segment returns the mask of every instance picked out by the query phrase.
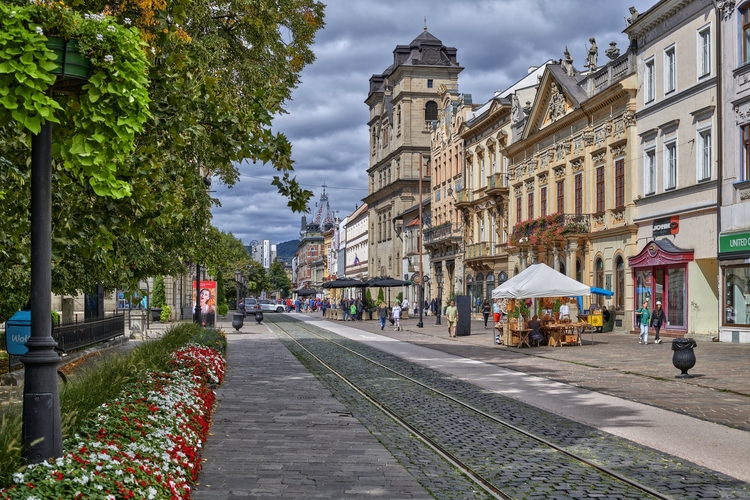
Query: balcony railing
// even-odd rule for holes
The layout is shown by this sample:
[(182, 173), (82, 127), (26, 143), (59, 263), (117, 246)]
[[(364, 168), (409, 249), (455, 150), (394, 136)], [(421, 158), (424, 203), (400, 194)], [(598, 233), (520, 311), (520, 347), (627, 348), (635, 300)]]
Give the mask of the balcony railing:
[(581, 234), (586, 234), (590, 232), (590, 215), (558, 214), (560, 213), (532, 220), (518, 223), (514, 226), (510, 239), (511, 244), (516, 246), (521, 245), (534, 245), (549, 244), (555, 241), (559, 241), (564, 240), (566, 236)]
[(449, 222), (444, 224), (426, 229), (423, 232), (423, 243), (425, 244), (435, 242), (440, 240), (449, 238), (452, 234), (452, 223)]
[(496, 173), (488, 176), (488, 190), (499, 189), (507, 189), (509, 186), (509, 178), (507, 173)]
[(473, 201), (474, 197), (474, 193), (468, 189), (464, 189), (456, 192), (456, 203), (468, 203)]
[(465, 258), (468, 259), (486, 257), (494, 255), (491, 243), (487, 242), (483, 242), (477, 244), (467, 245), (466, 248)]

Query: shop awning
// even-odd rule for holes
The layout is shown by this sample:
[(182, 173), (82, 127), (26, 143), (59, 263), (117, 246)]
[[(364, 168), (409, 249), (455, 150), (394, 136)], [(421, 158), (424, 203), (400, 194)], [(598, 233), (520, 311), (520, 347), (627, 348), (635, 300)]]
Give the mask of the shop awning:
[(612, 291), (596, 287), (590, 287), (591, 293), (591, 294), (605, 296), (609, 297), (614, 295), (614, 292)]
[(694, 250), (690, 249), (682, 249), (674, 245), (671, 240), (665, 239), (650, 241), (638, 255), (628, 258), (628, 264), (630, 268), (638, 268), (688, 263), (694, 261)]

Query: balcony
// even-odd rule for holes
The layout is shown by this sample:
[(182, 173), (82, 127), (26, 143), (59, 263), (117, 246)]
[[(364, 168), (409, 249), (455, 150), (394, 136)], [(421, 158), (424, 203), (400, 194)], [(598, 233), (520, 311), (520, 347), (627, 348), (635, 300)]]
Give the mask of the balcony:
[(456, 192), (456, 201), (455, 205), (458, 207), (464, 206), (470, 204), (474, 199), (474, 193), (468, 189), (464, 189)]
[(489, 195), (496, 195), (507, 194), (509, 187), (509, 177), (507, 173), (496, 173), (488, 176), (488, 183), (486, 193)]
[(474, 259), (484, 257), (490, 257), (496, 254), (493, 251), (492, 244), (488, 242), (483, 242), (477, 244), (467, 245), (465, 253), (465, 259)]
[(510, 243), (515, 246), (526, 245), (549, 245), (557, 241), (563, 241), (567, 237), (582, 234), (587, 234), (591, 231), (590, 217), (588, 214), (584, 215), (562, 214), (557, 213), (546, 217), (542, 217), (534, 220), (521, 222), (516, 224), (510, 237)]
[(452, 234), (452, 223), (448, 222), (443, 224), (426, 229), (423, 232), (423, 244), (427, 244), (449, 238)]

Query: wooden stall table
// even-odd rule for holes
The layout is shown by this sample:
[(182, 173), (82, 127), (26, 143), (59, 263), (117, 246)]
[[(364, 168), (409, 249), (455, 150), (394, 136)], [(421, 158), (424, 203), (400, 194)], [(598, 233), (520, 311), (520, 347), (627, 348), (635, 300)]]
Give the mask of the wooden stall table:
[(531, 347), (529, 337), (530, 333), (534, 330), (530, 329), (519, 329), (521, 330), (514, 329), (510, 329), (512, 339), (518, 338), (518, 344), (514, 347), (520, 348), (524, 346)]
[(547, 345), (553, 347), (562, 345), (562, 341), (561, 339), (563, 334), (564, 326), (563, 324), (548, 324), (541, 327), (540, 331), (544, 336), (547, 342)]
[(588, 323), (572, 323), (566, 324), (563, 333), (562, 339), (565, 345), (577, 345), (582, 346), (581, 336), (583, 329), (587, 326), (589, 326)]

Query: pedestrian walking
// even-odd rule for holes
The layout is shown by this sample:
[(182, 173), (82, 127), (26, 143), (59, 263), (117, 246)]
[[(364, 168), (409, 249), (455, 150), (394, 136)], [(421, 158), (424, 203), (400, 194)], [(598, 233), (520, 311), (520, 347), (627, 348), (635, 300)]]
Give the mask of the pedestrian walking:
[(437, 299), (433, 298), (431, 302), (431, 312), (433, 316), (436, 316), (438, 313), (438, 303)]
[(490, 315), (491, 307), (488, 300), (486, 298), (482, 306), (482, 312), (484, 319), (484, 329), (488, 329), (487, 323)]
[(350, 311), (349, 309), (351, 321), (357, 321), (357, 307), (356, 302), (352, 301), (350, 307)]
[(647, 345), (648, 343), (648, 336), (649, 322), (650, 312), (648, 308), (648, 302), (644, 302), (641, 308), (637, 309), (635, 313), (640, 321), (640, 328), (639, 343)]
[(379, 313), (379, 320), (381, 328), (383, 331), (386, 324), (386, 320), (388, 315), (387, 307), (385, 303), (381, 302), (378, 309)]
[(659, 335), (661, 327), (663, 326), (666, 321), (666, 316), (664, 310), (662, 309), (662, 305), (661, 301), (657, 301), (655, 308), (652, 313), (651, 318), (651, 324), (655, 330), (655, 337), (654, 344), (660, 344), (661, 342), (660, 335)]
[(448, 328), (449, 337), (456, 337), (456, 332), (455, 332), (458, 315), (458, 311), (456, 307), (454, 301), (450, 301), (450, 305), (446, 309), (446, 316)]
[(394, 331), (401, 331), (400, 323), (401, 309), (401, 308), (398, 302), (394, 302), (394, 306), (392, 309), (392, 316), (394, 320), (395, 327), (396, 327)]

